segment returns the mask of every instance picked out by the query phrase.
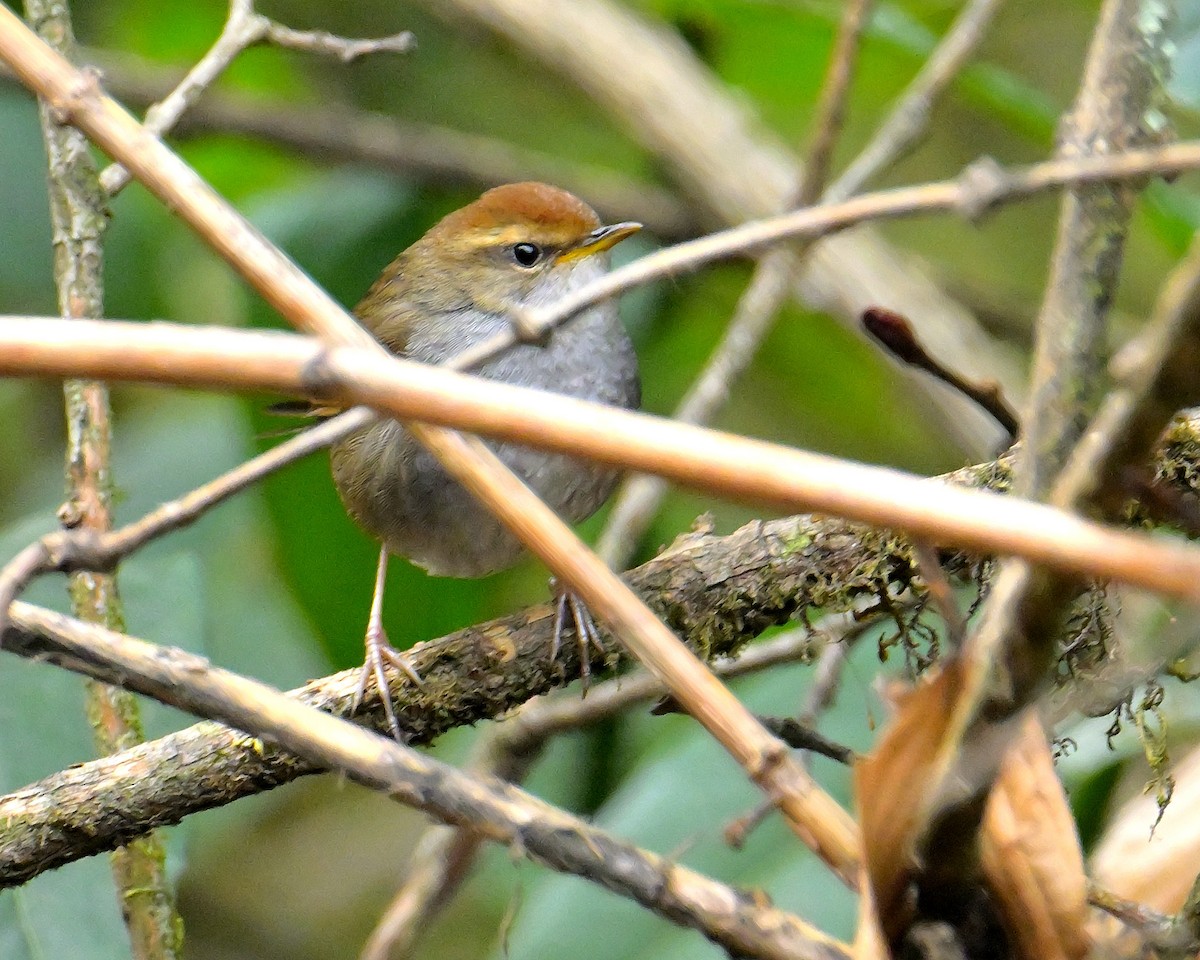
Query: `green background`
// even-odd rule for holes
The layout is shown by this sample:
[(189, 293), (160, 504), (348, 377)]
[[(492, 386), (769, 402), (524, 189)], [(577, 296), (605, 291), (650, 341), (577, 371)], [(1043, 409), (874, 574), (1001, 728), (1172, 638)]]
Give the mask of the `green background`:
[[(120, 572), (131, 632), (205, 653), (218, 663), (285, 687), (359, 661), (376, 547), (345, 518), (320, 455), (291, 468), (132, 559)], [(381, 798), (326, 776), (199, 816), (168, 834), (191, 958), (353, 957), (400, 879), (423, 819)], [(641, 182), (673, 186), (621, 125), (555, 74), (484, 31), (430, 16), (431, 4), (299, 2), (262, 7), (288, 24), (362, 37), (413, 29), (417, 50), (345, 66), (303, 54), (256, 48), (240, 58), (220, 87), (293, 104), (372, 112), (484, 134)], [(771, 819), (739, 854), (722, 845), (721, 828), (756, 802), (755, 793), (721, 750), (684, 717), (651, 718), (637, 712), (556, 742), (529, 782), (532, 790), (620, 834), (728, 881), (763, 888), (778, 902), (841, 936), (852, 931), (854, 900)], [(450, 188), (353, 164), (324, 165), (262, 142), (210, 134), (179, 145), (188, 162), (338, 298), (352, 304), (384, 265), (444, 213), (473, 198), (481, 187)], [(789, 305), (717, 424), (721, 427), (857, 459), (933, 474), (962, 465), (964, 456), (918, 412), (891, 363), (831, 318)], [(1049, 153), (1057, 115), (1070, 103), (1096, 10), (1091, 2), (1021, 0), (1006, 5), (977, 62), (956, 83), (921, 146), (881, 180), (890, 185), (951, 176), (983, 153), (1007, 163), (1033, 162)], [(501, 956), (523, 957), (709, 957), (718, 949), (580, 880), (562, 878), (490, 849), (482, 868), (420, 948), (420, 957)], [(788, 142), (803, 144), (839, 9), (831, 2), (648, 0), (631, 6), (674, 27), (741, 100)], [(269, 446), (278, 424), (261, 412), (269, 399), (121, 387), (115, 389), (117, 520), (128, 521)], [(108, 315), (236, 326), (281, 326), (278, 318), (136, 184), (114, 201), (105, 272)], [(1041, 197), (971, 226), (951, 216), (888, 224), (883, 233), (978, 313), (998, 337), (1025, 351), (1054, 235), (1055, 200)], [(733, 262), (641, 291), (622, 305), (643, 366), (646, 410), (669, 414), (711, 350), (749, 277), (750, 264)], [(0, 313), (48, 313), (54, 304), (43, 151), (33, 101), (12, 84), (0, 84)], [(95, 857), (0, 895), (0, 957), (121, 957), (127, 951), (104, 859)], [(51, 529), (63, 494), (61, 397), (57, 384), (0, 381), (0, 557)], [(46, 666), (0, 656), (0, 792), (91, 756), (79, 681)], [(404, 646), (545, 598), (547, 571), (533, 562), (477, 583), (441, 580), (393, 563), (385, 616), (394, 643)], [(958, 10), (953, 2), (881, 2), (866, 39), (837, 166), (851, 159)], [(178, 67), (195, 62), (220, 29), (226, 7), (215, 0), (118, 0), (76, 6), (76, 29), (82, 43)], [(1118, 300), (1121, 336), (1146, 314), (1162, 276), (1184, 247), (1198, 208), (1193, 181), (1152, 188), (1138, 210)], [(878, 667), (869, 641), (855, 654), (825, 731), (859, 748), (868, 745), (879, 714), (871, 689)], [(690, 493), (673, 493), (640, 547), (643, 560), (709, 510), (723, 532), (761, 512)], [(1115, 754), (1083, 743), (1070, 770), (1093, 822), (1103, 805), (1118, 758), (1139, 751), (1128, 736)], [(1189, 4), (1180, 23), (1172, 118), (1184, 135), (1195, 134), (1195, 12)], [(796, 711), (811, 672), (799, 666), (737, 684), (755, 709), (778, 714)], [(52, 578), (30, 590), (32, 600), (65, 609), (63, 585)], [(460, 761), (478, 730), (448, 735), (435, 752)], [(183, 726), (188, 718), (150, 707), (152, 733)], [(650, 251), (661, 239), (646, 234), (620, 247), (620, 260)], [(1166, 708), (1185, 722), (1193, 711), (1186, 695), (1172, 687)], [(817, 763), (822, 780), (845, 799), (845, 772)], [(603, 516), (582, 528), (592, 538)]]

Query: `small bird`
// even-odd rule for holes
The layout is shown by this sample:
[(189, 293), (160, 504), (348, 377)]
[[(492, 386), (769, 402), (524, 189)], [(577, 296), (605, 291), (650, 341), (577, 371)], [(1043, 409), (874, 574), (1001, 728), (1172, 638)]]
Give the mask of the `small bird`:
[[(387, 267), (353, 311), (367, 330), (394, 354), (423, 362), (440, 363), (510, 327), (518, 309), (549, 305), (608, 271), (608, 249), (642, 228), (633, 222), (603, 225), (594, 210), (570, 193), (542, 183), (524, 182), (497, 187), (442, 219)], [(388, 693), (384, 665), (389, 662), (422, 683), (409, 661), (389, 644), (380, 618), (388, 554), (400, 555), (435, 575), (465, 578), (485, 576), (514, 565), (524, 553), (522, 544), (393, 420), (383, 418), (335, 445), (331, 451), (332, 475), (349, 516), (382, 544), (365, 644), (366, 656), (355, 707), (372, 679), (379, 689), (393, 734), (401, 736)], [(517, 345), (476, 369), (483, 377), (628, 408), (640, 405), (640, 384), (633, 347), (612, 301), (590, 308), (554, 331), (545, 345)], [(616, 485), (617, 472), (589, 462), (508, 443), (493, 443), (497, 456), (569, 523), (584, 520), (604, 503)], [(575, 607), (581, 644), (588, 628)], [(565, 608), (560, 600), (555, 647)]]

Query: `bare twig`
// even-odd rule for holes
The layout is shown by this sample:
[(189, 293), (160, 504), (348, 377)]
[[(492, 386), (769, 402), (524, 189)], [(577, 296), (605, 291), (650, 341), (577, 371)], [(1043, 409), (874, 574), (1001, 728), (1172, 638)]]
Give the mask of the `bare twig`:
[[(574, 162), (491, 137), (435, 125), (408, 122), (394, 116), (363, 112), (352, 105), (300, 105), (286, 100), (231, 91), (210, 91), (200, 100), (190, 104), (171, 129), (177, 139), (209, 133), (243, 135), (278, 143), (321, 162), (346, 161), (395, 172), (419, 181), (450, 186), (489, 187), (501, 183), (532, 179), (557, 184), (587, 199), (596, 210), (613, 221), (634, 220), (644, 223), (650, 233), (671, 241), (700, 233), (700, 216), (666, 188), (630, 179), (615, 171)], [(136, 107), (148, 107), (165, 97), (181, 82), (181, 73), (127, 52), (82, 48), (81, 60), (99, 66), (106, 86), (119, 100)], [(15, 77), (0, 65), (0, 80), (15, 84)]]
[[(467, 825), (548, 867), (582, 876), (633, 899), (674, 922), (695, 929), (732, 952), (766, 958), (800, 957), (845, 960), (845, 947), (792, 916), (613, 837), (513, 787), (494, 782), (484, 783), (417, 751), (319, 711), (258, 682), (224, 671), (187, 652), (156, 646), (18, 602), (14, 616), (29, 632), (10, 647), (107, 682), (117, 681), (134, 690), (196, 714), (227, 723), (280, 746), (315, 767), (341, 771), (361, 783), (449, 823)], [(242, 750), (255, 749), (242, 737)]]
[[(230, 0), (229, 14), (217, 41), (166, 96), (148, 108), (144, 121), (144, 128), (158, 137), (170, 131), (183, 115), (221, 76), (237, 56), (250, 47), (263, 42), (335, 56), (345, 62), (376, 52), (407, 52), (413, 45), (412, 34), (404, 32), (376, 40), (349, 40), (323, 32), (291, 30), (256, 12), (252, 0)], [(111, 197), (130, 183), (131, 175), (121, 164), (113, 164), (103, 171), (100, 184)]]
[(273, 21), (268, 21), (263, 36), (264, 40), (281, 47), (332, 56), (344, 63), (349, 63), (361, 57), (381, 52), (406, 53), (414, 47), (414, 36), (407, 31), (380, 38), (370, 39), (346, 39), (324, 31), (297, 30)]
[[(1123, 257), (1124, 241), (1135, 198), (1134, 184), (1073, 185), (1063, 196), (1055, 252), (1036, 329), (1031, 403), (1022, 430), (1020, 490), (1044, 498), (1104, 392), (1103, 369), (1108, 311), (1115, 292)], [(1146, 143), (1145, 115), (1156, 103), (1162, 55), (1155, 50), (1164, 42), (1165, 25), (1139, 0), (1107, 0), (1093, 40), (1079, 97), (1064, 127), (1058, 154), (1065, 158), (1114, 152)]]
[(192, 385), (246, 386), (278, 392), (319, 392), (349, 405), (363, 403), (402, 418), (421, 417), (476, 432), (672, 477), (684, 484), (785, 507), (814, 509), (903, 530), (942, 545), (1024, 556), (1080, 574), (1109, 577), (1186, 598), (1200, 591), (1193, 574), (1199, 553), (1192, 548), (1112, 530), (1044, 506), (931, 483), (894, 470), (861, 465), (564, 397), (548, 407), (538, 392), (354, 348), (327, 351), (305, 338), (283, 334), (96, 321), (72, 321), (70, 344), (49, 319), (33, 323), (0, 319), (0, 373), (61, 375), (87, 370), (110, 379), (162, 379)]
[(916, 336), (908, 320), (899, 314), (881, 307), (872, 307), (863, 313), (863, 328), (895, 358), (917, 369), (923, 370), (962, 394), (992, 415), (1007, 433), (1010, 442), (1016, 439), (1019, 428), (1017, 416), (1005, 399), (998, 382), (976, 383), (968, 380), (928, 353)]
[[(810, 632), (828, 639), (818, 659), (805, 699), (805, 704), (796, 717), (808, 727), (815, 727), (820, 715), (832, 705), (845, 663), (851, 647), (873, 623), (879, 619), (879, 615), (860, 615), (856, 612), (827, 616), (820, 626), (809, 628)], [(742, 848), (752, 832), (766, 820), (774, 808), (768, 803), (760, 802), (753, 809), (729, 822), (723, 830), (724, 842), (736, 849)], [(807, 765), (809, 759), (806, 751), (798, 753), (798, 762)]]
[(1118, 182), (1200, 168), (1200, 142), (1183, 142), (1162, 147), (1133, 150), (1118, 154), (1057, 159), (1023, 168), (1003, 169), (988, 157), (973, 163), (956, 179), (865, 194), (827, 207), (818, 206), (751, 222), (658, 251), (615, 270), (549, 307), (526, 310), (516, 332), (481, 343), (466, 360), (472, 367), (521, 341), (538, 342), (551, 328), (590, 307), (656, 279), (687, 272), (716, 261), (752, 253), (785, 240), (829, 234), (860, 223), (941, 212), (953, 212), (975, 221), (997, 206), (1070, 184)]
[(1195, 236), (1189, 253), (1163, 284), (1151, 323), (1139, 337), (1127, 345), (1114, 361), (1116, 388), (1111, 392), (1055, 482), (1050, 501), (1062, 505), (1097, 501), (1102, 515), (1114, 516), (1123, 504), (1121, 474), (1127, 468), (1147, 470), (1150, 451), (1175, 410), (1198, 401), (1194, 376), (1200, 356), (1200, 236)]
[(822, 198), (827, 203), (840, 202), (856, 192), (907, 153), (918, 141), (927, 125), (934, 106), (982, 41), (1002, 0), (972, 0), (964, 5), (947, 32), (866, 145)]
[(951, 585), (940, 564), (936, 549), (921, 541), (913, 541), (913, 551), (921, 577), (925, 584), (927, 591), (943, 621), (947, 636), (954, 650), (960, 649), (966, 637), (967, 629), (966, 619), (960, 610)]
[(844, 764), (852, 764), (855, 759), (855, 752), (843, 744), (832, 741), (822, 735), (813, 727), (793, 717), (776, 717), (760, 716), (761, 723), (793, 749), (818, 754)]
[[(724, 335), (675, 412), (674, 418), (688, 423), (707, 424), (726, 403), (731, 387), (747, 368), (791, 288), (792, 275), (798, 268), (804, 249), (769, 251), (757, 266), (745, 292), (740, 297)], [(871, 5), (870, 0), (853, 0), (844, 10), (813, 121), (809, 152), (793, 206), (810, 206), (820, 195), (825, 185), (834, 147), (841, 129), (847, 96), (861, 36)], [(624, 484), (615, 501), (607, 524), (597, 545), (597, 553), (616, 569), (626, 566), (664, 496), (667, 486), (658, 478), (634, 476)]]
[(834, 150), (842, 129), (848, 94), (860, 47), (861, 37), (872, 8), (872, 0), (848, 0), (844, 7), (816, 108), (804, 166), (795, 198), (794, 207), (807, 207), (816, 202), (825, 190)]
[(1165, 915), (1136, 902), (1122, 897), (1094, 883), (1088, 883), (1088, 902), (1119, 920), (1138, 934), (1144, 944), (1165, 960), (1180, 960), (1195, 956), (1200, 947), (1200, 930), (1197, 926), (1197, 900), (1200, 884), (1194, 886), (1188, 901), (1176, 915)]
[(69, 375), (84, 371), (110, 379), (146, 379), (194, 386), (247, 387), (274, 392), (317, 393), (348, 405), (364, 404), (406, 420), (417, 417), (470, 431), (671, 477), (683, 484), (786, 508), (814, 509), (896, 529), (938, 544), (992, 553), (1018, 555), (1077, 574), (1110, 578), (1186, 598), (1200, 597), (1200, 549), (1111, 529), (1049, 507), (931, 482), (891, 469), (862, 465), (565, 397), (547, 406), (541, 393), (352, 347), (326, 350), (310, 339), (287, 334), (157, 324), (0, 318), (0, 374)]
[[(672, 240), (696, 235), (700, 230), (700, 216), (668, 189), (603, 168), (579, 163), (491, 137), (435, 125), (405, 121), (395, 116), (364, 112), (349, 104), (300, 105), (286, 100), (230, 91), (215, 91), (190, 107), (173, 128), (176, 138), (208, 133), (240, 134), (275, 142), (319, 161), (346, 161), (373, 166), (425, 182), (453, 186), (491, 187), (499, 183), (533, 179), (561, 185), (584, 198), (603, 215), (615, 221), (637, 220), (659, 238)], [(118, 99), (136, 106), (148, 106), (174, 88), (180, 74), (127, 52), (87, 49), (84, 61), (99, 64), (107, 86)]]
[(500, 465), (497, 456), (477, 438), (410, 424), (409, 428), (437, 457), (447, 472), (483, 501), (495, 515), (521, 536), (527, 546), (578, 593), (634, 656), (670, 689), (671, 694), (737, 761), (756, 785), (777, 804), (789, 826), (844, 882), (855, 885), (859, 858), (858, 836), (852, 818), (791, 760), (785, 749), (729, 691), (597, 556), (565, 529), (549, 507), (510, 474), (494, 469), (476, 470), (474, 464)]

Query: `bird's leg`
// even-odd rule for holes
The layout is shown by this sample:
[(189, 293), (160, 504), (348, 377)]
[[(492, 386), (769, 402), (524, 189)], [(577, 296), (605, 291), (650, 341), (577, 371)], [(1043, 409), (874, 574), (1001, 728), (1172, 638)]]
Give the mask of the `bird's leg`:
[(385, 669), (385, 665), (389, 663), (402, 671), (418, 686), (423, 686), (423, 681), (407, 657), (390, 645), (382, 623), (382, 606), (388, 558), (386, 547), (381, 547), (369, 617), (365, 637), (365, 658), (351, 706), (351, 714), (356, 713), (363, 700), (369, 684), (373, 681), (379, 694), (389, 727), (395, 739), (402, 743), (406, 742), (396, 717)]
[(580, 661), (581, 696), (586, 696), (591, 680), (591, 647), (602, 653), (607, 653), (586, 603), (573, 591), (560, 585), (553, 577), (550, 583), (556, 594), (556, 609), (551, 652), (551, 661), (556, 660), (560, 649), (563, 632), (569, 610), (574, 628), (579, 649)]

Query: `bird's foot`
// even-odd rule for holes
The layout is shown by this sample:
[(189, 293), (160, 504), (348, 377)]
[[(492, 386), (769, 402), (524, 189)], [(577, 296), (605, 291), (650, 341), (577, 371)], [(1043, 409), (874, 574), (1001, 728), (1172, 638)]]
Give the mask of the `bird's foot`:
[(389, 728), (394, 738), (401, 743), (406, 743), (408, 738), (403, 734), (396, 717), (391, 688), (387, 677), (386, 666), (390, 664), (408, 676), (417, 687), (424, 687), (424, 682), (407, 656), (394, 648), (380, 625), (373, 623), (368, 625), (365, 639), (365, 658), (350, 709), (351, 714), (356, 714), (364, 699), (371, 683), (375, 683)]
[(568, 588), (560, 586), (556, 579), (551, 579), (551, 586), (556, 596), (556, 612), (552, 639), (551, 660), (557, 660), (568, 615), (573, 626), (579, 650), (580, 666), (581, 696), (586, 696), (591, 681), (591, 658), (593, 649), (603, 654), (607, 653), (591, 614), (582, 598)]

